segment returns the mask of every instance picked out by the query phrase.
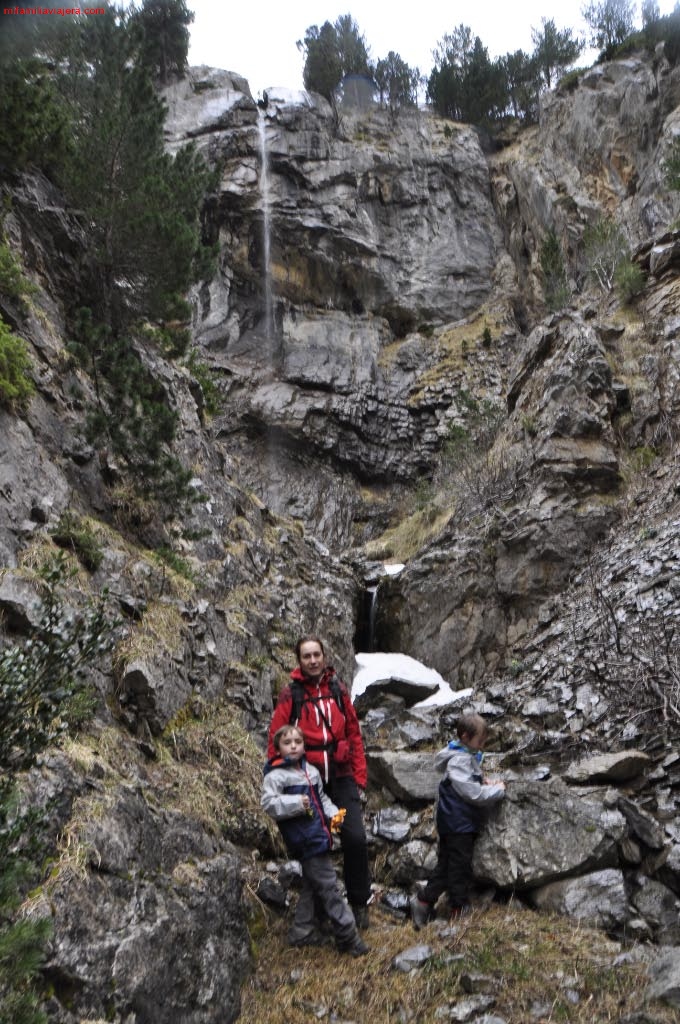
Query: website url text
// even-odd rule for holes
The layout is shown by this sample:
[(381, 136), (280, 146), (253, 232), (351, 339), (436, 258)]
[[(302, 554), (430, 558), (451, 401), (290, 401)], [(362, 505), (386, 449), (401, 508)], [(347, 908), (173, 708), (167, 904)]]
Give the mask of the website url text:
[(3, 8), (3, 15), (58, 15), (62, 16), (69, 15), (80, 15), (105, 14), (105, 8), (55, 8), (29, 7), (25, 8), (16, 6), (12, 8)]

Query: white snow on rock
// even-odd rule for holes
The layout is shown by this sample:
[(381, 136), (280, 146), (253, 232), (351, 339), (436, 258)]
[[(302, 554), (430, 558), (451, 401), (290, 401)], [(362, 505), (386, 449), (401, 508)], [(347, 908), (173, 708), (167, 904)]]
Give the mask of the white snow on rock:
[(280, 86), (269, 86), (264, 91), (268, 102), (287, 105), (300, 105), (310, 107), (314, 106), (314, 100), (306, 90), (292, 89)]
[(438, 688), (435, 692), (413, 706), (417, 708), (436, 705), (444, 705), (464, 700), (472, 694), (472, 688), (454, 691), (436, 670), (429, 668), (410, 656), (398, 653), (375, 653), (357, 653), (355, 659), (358, 667), (352, 683), (351, 692), (353, 701), (375, 682), (392, 678), (404, 679), (416, 683), (421, 683), (429, 688), (436, 682)]

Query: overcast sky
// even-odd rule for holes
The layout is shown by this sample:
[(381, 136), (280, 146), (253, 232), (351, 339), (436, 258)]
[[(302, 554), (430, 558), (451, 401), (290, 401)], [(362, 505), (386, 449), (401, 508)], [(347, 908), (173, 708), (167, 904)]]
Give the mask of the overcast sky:
[[(487, 47), (492, 58), (520, 49), (532, 52), (531, 28), (540, 28), (542, 17), (553, 18), (558, 28), (571, 28), (576, 35), (587, 31), (581, 13), (586, 0), (521, 0), (520, 4), (505, 0), (478, 0), (468, 5), (446, 4), (439, 0), (369, 0), (354, 4), (324, 0), (237, 0), (229, 4), (218, 0), (187, 0), (187, 7), (196, 14), (191, 30), (189, 60), (192, 65), (204, 64), (238, 73), (247, 79), (254, 97), (270, 86), (284, 86), (290, 89), (302, 89), (303, 56), (296, 46), (296, 41), (303, 38), (307, 27), (335, 21), (340, 15), (351, 13), (367, 43), (373, 60), (378, 60), (394, 49), (410, 67), (418, 67), (422, 74), (428, 75), (433, 65), (432, 52), (440, 38), (462, 23), (469, 26)], [(660, 0), (661, 13), (670, 13), (676, 0)]]

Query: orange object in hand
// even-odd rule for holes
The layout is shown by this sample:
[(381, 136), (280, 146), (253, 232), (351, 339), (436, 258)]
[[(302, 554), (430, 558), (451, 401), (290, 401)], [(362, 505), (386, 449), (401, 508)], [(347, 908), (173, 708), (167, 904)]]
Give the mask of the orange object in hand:
[(330, 827), (331, 832), (335, 834), (339, 833), (346, 814), (346, 809), (340, 808), (336, 814), (331, 818)]

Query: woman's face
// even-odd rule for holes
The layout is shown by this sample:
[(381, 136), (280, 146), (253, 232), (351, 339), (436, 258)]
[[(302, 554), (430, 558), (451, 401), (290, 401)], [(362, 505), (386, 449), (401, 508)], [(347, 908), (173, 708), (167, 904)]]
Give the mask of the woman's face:
[(323, 651), (320, 645), (317, 641), (306, 641), (300, 646), (299, 657), (299, 664), (303, 674), (308, 677), (313, 678), (319, 678), (323, 673), (325, 666), (325, 659)]

